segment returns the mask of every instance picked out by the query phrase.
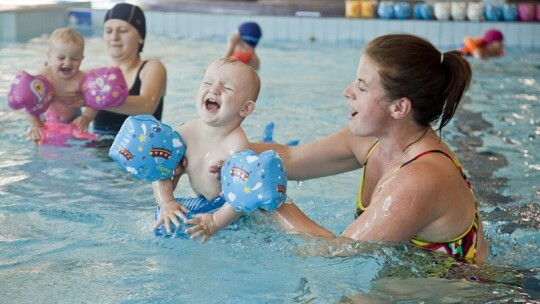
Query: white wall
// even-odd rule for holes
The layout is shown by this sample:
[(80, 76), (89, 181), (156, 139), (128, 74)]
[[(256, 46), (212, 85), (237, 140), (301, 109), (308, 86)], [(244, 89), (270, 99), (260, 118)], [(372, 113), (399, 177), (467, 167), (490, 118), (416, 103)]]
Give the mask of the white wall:
[[(465, 35), (480, 36), (489, 28), (497, 28), (505, 34), (505, 44), (509, 47), (532, 49), (540, 49), (540, 22), (484, 22), (462, 21), (410, 20), (357, 19), (337, 18), (320, 18), (277, 16), (223, 15), (194, 13), (170, 12), (146, 11), (147, 25), (147, 35), (175, 37), (189, 37), (198, 39), (227, 37), (242, 22), (249, 20), (258, 22), (263, 30), (264, 39), (261, 43), (276, 41), (293, 41), (308, 42), (314, 40), (327, 43), (338, 42), (362, 43), (382, 34), (394, 32), (406, 32), (425, 37), (441, 48), (455, 48), (462, 40)], [(39, 10), (15, 11), (0, 11), (0, 42), (22, 41), (51, 32), (56, 28), (67, 25), (67, 7), (55, 6)], [(101, 34), (105, 10), (92, 10), (92, 25), (95, 33)]]

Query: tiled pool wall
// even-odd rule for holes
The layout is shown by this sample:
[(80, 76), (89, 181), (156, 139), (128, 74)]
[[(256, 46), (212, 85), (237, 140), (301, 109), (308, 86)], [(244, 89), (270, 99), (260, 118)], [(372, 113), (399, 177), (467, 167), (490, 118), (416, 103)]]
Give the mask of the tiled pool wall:
[[(361, 43), (383, 34), (394, 32), (406, 32), (425, 37), (441, 48), (453, 48), (460, 43), (465, 35), (480, 36), (488, 28), (499, 28), (505, 35), (505, 43), (509, 48), (540, 49), (540, 22), (490, 22), (468, 21), (406, 20), (354, 19), (331, 17), (318, 18), (314, 17), (275, 16), (171, 12), (146, 10), (147, 26), (147, 35), (153, 35), (179, 38), (210, 39), (227, 37), (240, 23), (249, 20), (258, 22), (263, 29), (263, 39), (260, 44), (276, 41), (306, 42), (317, 41), (327, 43)], [(0, 42), (24, 42), (31, 38), (50, 33), (56, 28), (68, 25), (76, 26), (85, 34), (101, 34), (105, 10), (78, 8), (67, 8), (58, 4), (44, 7), (15, 11), (0, 11)]]

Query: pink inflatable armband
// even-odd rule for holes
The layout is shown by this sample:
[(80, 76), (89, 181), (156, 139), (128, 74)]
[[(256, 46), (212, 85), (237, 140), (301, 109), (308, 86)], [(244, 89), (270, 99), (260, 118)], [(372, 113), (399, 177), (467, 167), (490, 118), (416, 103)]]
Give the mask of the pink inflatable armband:
[(46, 114), (47, 120), (44, 124), (43, 133), (43, 137), (39, 140), (39, 144), (44, 145), (48, 145), (59, 146), (64, 144), (67, 140), (71, 138), (93, 140), (97, 140), (97, 135), (78, 130), (74, 124), (70, 124), (58, 122), (55, 114), (50, 111)]
[(105, 108), (117, 106), (123, 103), (129, 92), (128, 88), (122, 73), (118, 67), (102, 67), (90, 71), (83, 79), (80, 86), (81, 91), (87, 106), (100, 110)]
[(9, 107), (16, 110), (24, 108), (29, 113), (37, 116), (45, 112), (49, 106), (53, 98), (53, 87), (45, 77), (41, 75), (33, 76), (24, 71), (22, 71), (15, 75), (11, 82), (8, 94), (8, 103)]

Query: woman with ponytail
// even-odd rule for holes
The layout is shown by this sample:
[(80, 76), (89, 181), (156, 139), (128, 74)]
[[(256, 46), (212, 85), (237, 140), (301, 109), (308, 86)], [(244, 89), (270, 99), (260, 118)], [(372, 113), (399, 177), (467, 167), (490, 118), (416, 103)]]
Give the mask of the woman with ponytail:
[[(376, 38), (367, 44), (360, 59), (355, 78), (343, 91), (350, 111), (348, 127), (317, 141), (297, 146), (286, 146), (273, 143), (252, 143), (250, 147), (259, 152), (269, 149), (277, 151), (283, 159), (289, 180), (304, 180), (327, 176), (363, 168), (355, 207), (355, 219), (342, 233), (337, 242), (351, 240), (366, 241), (409, 242), (424, 249), (440, 251), (461, 260), (473, 262), (486, 260), (487, 247), (477, 206), (470, 184), (456, 157), (440, 136), (441, 131), (451, 120), (471, 80), (471, 69), (468, 63), (458, 51), (441, 52), (425, 39), (407, 34), (392, 34)], [(273, 215), (277, 222), (286, 229), (333, 238), (334, 234), (312, 221), (291, 202), (281, 206)]]

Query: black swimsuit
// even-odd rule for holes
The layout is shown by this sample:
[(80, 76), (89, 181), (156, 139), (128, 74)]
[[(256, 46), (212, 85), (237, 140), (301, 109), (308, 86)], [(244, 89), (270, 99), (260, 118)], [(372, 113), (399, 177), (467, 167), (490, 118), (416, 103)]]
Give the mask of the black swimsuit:
[[(102, 135), (116, 135), (120, 129), (123, 123), (128, 116), (128, 115), (119, 114), (103, 110), (97, 112), (97, 114), (94, 120), (94, 133)], [(140, 73), (147, 61), (144, 61), (139, 68), (134, 82), (129, 92), (129, 96), (136, 96), (140, 95), (141, 82), (140, 77)], [(162, 113), (163, 107), (163, 96), (160, 100), (157, 108), (153, 114), (156, 119), (161, 120)]]

